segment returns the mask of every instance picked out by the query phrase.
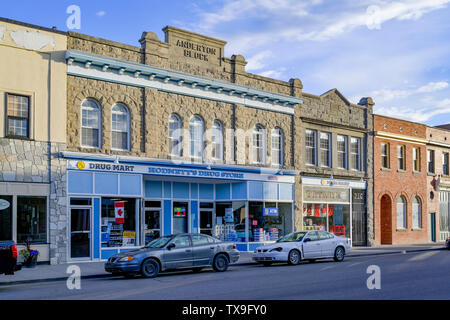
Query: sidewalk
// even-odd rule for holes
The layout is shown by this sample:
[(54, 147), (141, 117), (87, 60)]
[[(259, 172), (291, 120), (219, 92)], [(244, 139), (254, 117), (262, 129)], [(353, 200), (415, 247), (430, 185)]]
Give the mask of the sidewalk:
[[(76, 263), (56, 265), (40, 265), (31, 269), (24, 268), (11, 276), (0, 275), (0, 286), (13, 285), (11, 284), (33, 283), (53, 281), (66, 281), (69, 275), (66, 272), (68, 267), (73, 264), (80, 266), (82, 279), (110, 277), (112, 276), (104, 270), (104, 262), (93, 262), (89, 263)], [(386, 245), (374, 247), (354, 247), (348, 257), (356, 257), (376, 255), (396, 254), (401, 253), (427, 251), (444, 249), (445, 243), (432, 244), (412, 245), (404, 246)], [(251, 258), (252, 252), (241, 252), (241, 256), (239, 260), (235, 265), (245, 265), (254, 264)]]

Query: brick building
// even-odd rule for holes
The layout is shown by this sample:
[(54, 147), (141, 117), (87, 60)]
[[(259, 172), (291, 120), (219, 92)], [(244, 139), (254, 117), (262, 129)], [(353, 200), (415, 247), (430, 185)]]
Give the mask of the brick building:
[(427, 184), (427, 144), (426, 135), (427, 129), (425, 125), (378, 115), (374, 115), (374, 190), (375, 244), (405, 244), (424, 243), (428, 242), (428, 224), (427, 207), (428, 203)]

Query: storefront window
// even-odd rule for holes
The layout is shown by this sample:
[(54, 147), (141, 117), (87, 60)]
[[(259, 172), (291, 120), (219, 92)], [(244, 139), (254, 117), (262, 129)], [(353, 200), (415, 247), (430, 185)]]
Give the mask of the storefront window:
[(173, 234), (182, 233), (187, 233), (188, 231), (188, 215), (189, 217), (188, 208), (188, 203), (186, 202), (173, 202)]
[(46, 197), (17, 197), (17, 243), (23, 243), (28, 240), (33, 243), (47, 243), (47, 238)]
[(137, 209), (136, 202), (139, 201), (135, 199), (119, 198), (102, 198), (102, 243), (102, 247), (116, 247), (133, 246), (137, 245), (136, 234), (137, 230), (136, 225), (137, 225), (136, 214), (137, 216), (136, 207)]
[(304, 204), (303, 210), (303, 214), (304, 230), (322, 230), (327, 231), (327, 219), (328, 213), (326, 204)]
[(246, 220), (245, 213), (245, 202), (241, 201), (237, 202), (216, 203), (216, 211), (215, 220), (214, 235), (215, 237), (225, 241), (240, 242), (246, 242), (245, 225)]
[(292, 230), (292, 223), (290, 219), (292, 215), (292, 204), (279, 204), (275, 202), (249, 202), (249, 242), (277, 241), (281, 237), (291, 232)]
[(303, 211), (304, 230), (319, 230), (332, 232), (336, 235), (350, 237), (350, 205), (346, 204), (304, 204)]
[(0, 196), (0, 241), (3, 241), (12, 240), (12, 196)]

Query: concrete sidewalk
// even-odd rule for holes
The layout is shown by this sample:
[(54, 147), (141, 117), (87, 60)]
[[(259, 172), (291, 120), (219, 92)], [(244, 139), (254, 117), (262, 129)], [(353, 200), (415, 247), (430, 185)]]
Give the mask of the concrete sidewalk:
[[(29, 269), (25, 268), (17, 272), (12, 276), (0, 275), (0, 286), (28, 283), (33, 283), (53, 281), (64, 281), (68, 279), (67, 268), (72, 265), (76, 265), (80, 266), (82, 279), (110, 277), (113, 276), (104, 270), (104, 262), (90, 262), (88, 263), (76, 263), (56, 265), (38, 265), (37, 267)], [(355, 247), (347, 257), (356, 257), (376, 255), (396, 254), (403, 253), (436, 250), (441, 250), (445, 248), (445, 243), (439, 243), (435, 244), (428, 244), (401, 246), (388, 245), (373, 247)], [(239, 260), (235, 265), (246, 265), (253, 264), (251, 252), (241, 252), (241, 256)]]

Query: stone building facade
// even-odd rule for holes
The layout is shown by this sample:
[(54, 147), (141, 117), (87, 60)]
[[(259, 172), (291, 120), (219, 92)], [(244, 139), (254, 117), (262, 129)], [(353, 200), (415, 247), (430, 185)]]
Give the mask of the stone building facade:
[(427, 209), (429, 197), (427, 191), (427, 147), (426, 142), (427, 129), (425, 125), (378, 115), (374, 115), (374, 203), (375, 225), (375, 244), (405, 244), (424, 243), (428, 242), (428, 221)]
[(429, 242), (444, 241), (450, 236), (449, 220), (450, 216), (449, 210), (450, 192), (449, 158), (450, 154), (450, 132), (448, 129), (436, 127), (426, 127), (427, 151), (427, 196), (428, 198), (427, 211), (429, 230)]
[(33, 248), (40, 251), (38, 261), (47, 262), (51, 260), (56, 263), (66, 256), (66, 247), (64, 243), (67, 229), (66, 184), (66, 162), (58, 158), (60, 152), (65, 150), (66, 136), (66, 65), (64, 55), (66, 48), (66, 34), (54, 30), (38, 27), (6, 19), (0, 19), (0, 68), (4, 76), (0, 78), (0, 196), (2, 202), (0, 218), (0, 240), (15, 240), (18, 244), (19, 250), (23, 248), (25, 241), (29, 240)]

